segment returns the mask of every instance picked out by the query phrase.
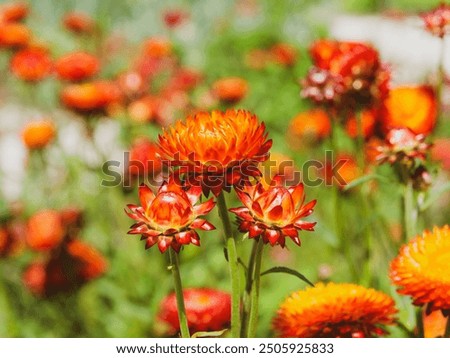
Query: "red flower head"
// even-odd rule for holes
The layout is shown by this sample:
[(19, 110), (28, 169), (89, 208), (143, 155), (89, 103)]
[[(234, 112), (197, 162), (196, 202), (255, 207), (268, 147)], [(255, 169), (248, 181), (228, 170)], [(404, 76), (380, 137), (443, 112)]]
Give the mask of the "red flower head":
[(28, 244), (33, 250), (44, 251), (50, 250), (58, 246), (63, 240), (65, 232), (62, 220), (60, 213), (54, 210), (42, 210), (35, 214), (28, 220), (27, 229), (26, 240)]
[[(229, 325), (231, 317), (231, 298), (229, 293), (209, 288), (194, 288), (182, 290), (185, 302), (185, 306), (189, 329), (190, 333), (209, 331), (217, 331), (225, 328)], [(172, 329), (174, 333), (180, 331), (175, 293), (173, 293), (163, 299), (161, 303), (158, 318), (169, 325)]]
[(94, 56), (88, 53), (84, 52), (73, 52), (62, 57), (57, 61), (55, 65), (55, 69), (58, 75), (61, 79), (75, 82), (79, 81), (84, 80), (93, 76), (98, 72), (100, 67), (98, 59)]
[(0, 5), (0, 23), (5, 22), (15, 22), (23, 20), (27, 16), (28, 12), (28, 5), (24, 2), (19, 1), (15, 1)]
[(285, 237), (289, 236), (296, 244), (300, 246), (300, 241), (298, 237), (298, 230), (304, 230), (313, 231), (316, 223), (306, 222), (302, 219), (312, 214), (316, 200), (304, 204), (305, 197), (303, 184), (301, 184), (287, 188), (281, 184), (281, 176), (275, 176), (268, 188), (265, 188), (261, 182), (254, 185), (250, 185), (246, 186), (242, 189), (237, 189), (236, 192), (244, 207), (229, 209), (237, 216), (239, 225), (239, 231), (244, 232), (248, 232), (250, 238), (257, 238), (262, 237), (265, 243), (270, 243), (271, 246), (278, 244), (283, 248), (285, 245)]
[(271, 47), (269, 51), (273, 61), (278, 64), (284, 66), (292, 66), (296, 63), (297, 59), (297, 50), (291, 45), (284, 43), (278, 43)]
[(16, 222), (12, 221), (0, 225), (0, 258), (14, 256), (20, 253), (24, 249), (25, 243), (24, 239), (26, 231), (26, 228), (24, 224), (20, 222)]
[(65, 106), (78, 111), (85, 112), (106, 110), (111, 105), (118, 103), (122, 100), (122, 94), (118, 86), (114, 82), (104, 81), (97, 81), (81, 84), (72, 84), (67, 86), (62, 90), (61, 99)]
[(128, 169), (128, 173), (134, 176), (143, 178), (160, 172), (162, 168), (162, 164), (160, 160), (156, 155), (158, 148), (157, 144), (152, 142), (145, 138), (140, 138), (135, 142), (131, 148), (130, 152)]
[(450, 31), (450, 5), (448, 4), (442, 3), (432, 10), (428, 12), (423, 13), (421, 16), (424, 22), (426, 30), (435, 36), (442, 38)]
[(178, 253), (182, 245), (186, 245), (191, 243), (198, 246), (200, 238), (195, 229), (210, 231), (216, 228), (206, 220), (198, 217), (208, 214), (215, 205), (213, 198), (201, 204), (196, 205), (201, 195), (201, 188), (197, 187), (192, 187), (188, 190), (184, 190), (171, 178), (168, 183), (166, 182), (161, 186), (156, 194), (149, 188), (145, 185), (141, 185), (139, 189), (140, 206), (130, 204), (127, 206), (130, 211), (126, 212), (129, 217), (137, 221), (131, 228), (128, 234), (138, 234), (142, 235), (142, 239), (146, 241), (146, 250), (157, 243), (160, 252), (165, 252), (170, 246)]
[(226, 102), (238, 102), (247, 95), (248, 89), (248, 85), (247, 81), (241, 78), (237, 77), (227, 77), (216, 81), (213, 85), (213, 91), (219, 100)]
[(88, 15), (84, 13), (80, 12), (70, 12), (64, 17), (63, 22), (64, 27), (68, 30), (76, 34), (88, 34), (93, 32), (95, 28), (95, 23), (93, 19)]
[(189, 18), (189, 14), (180, 9), (171, 9), (173, 10), (168, 10), (163, 14), (163, 18), (164, 22), (168, 28), (175, 28), (183, 23), (183, 22)]
[(415, 159), (424, 160), (426, 159), (427, 153), (430, 146), (429, 144), (425, 143), (425, 136), (421, 134), (417, 135), (408, 128), (399, 128), (395, 129), (391, 129), (388, 133), (386, 137), (385, 145), (377, 148), (380, 153), (376, 159), (381, 163), (388, 162), (392, 164), (397, 163), (403, 163), (408, 166), (412, 166)]
[(185, 122), (179, 121), (159, 136), (160, 155), (171, 167), (179, 167), (179, 171), (186, 174), (195, 185), (201, 185), (206, 196), (211, 190), (215, 196), (219, 195), (222, 189), (230, 190), (232, 185), (238, 185), (247, 181), (249, 177), (255, 177), (261, 174), (257, 167), (259, 163), (268, 159), (272, 141), (267, 139), (264, 123), (259, 123), (257, 117), (248, 111), (240, 110), (227, 110), (226, 112), (214, 111), (210, 113), (200, 112), (187, 118)]
[[(371, 137), (374, 132), (378, 113), (375, 109), (367, 109), (362, 111), (359, 115), (361, 116), (360, 121), (361, 119), (362, 134), (365, 139)], [(345, 124), (345, 128), (347, 133), (351, 138), (355, 138), (359, 135), (358, 120), (353, 113), (347, 120)]]
[(29, 48), (17, 52), (11, 59), (11, 70), (15, 76), (25, 81), (38, 81), (43, 79), (50, 74), (52, 67), (52, 62), (47, 52), (44, 50), (36, 48)]

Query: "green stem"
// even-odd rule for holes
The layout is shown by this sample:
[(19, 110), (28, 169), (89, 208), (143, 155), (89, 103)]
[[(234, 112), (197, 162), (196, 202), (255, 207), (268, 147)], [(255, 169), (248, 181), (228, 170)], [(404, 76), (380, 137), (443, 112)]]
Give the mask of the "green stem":
[(422, 312), (422, 308), (420, 308), (416, 310), (416, 321), (417, 337), (420, 338), (424, 338), (424, 329)]
[(241, 323), (240, 314), (240, 283), (238, 258), (235, 240), (233, 234), (232, 228), (228, 213), (226, 202), (223, 191), (217, 198), (217, 201), (220, 218), (221, 218), (226, 239), (226, 244), (231, 282), (232, 296), (231, 319), (231, 334), (233, 338), (238, 338), (240, 335), (240, 327)]
[(181, 279), (179, 269), (179, 265), (178, 254), (171, 247), (169, 250), (169, 255), (174, 284), (177, 304), (178, 316), (180, 325), (181, 337), (184, 338), (190, 338), (190, 334), (186, 314), (183, 293)]
[(258, 317), (259, 299), (260, 279), (261, 265), (264, 243), (262, 239), (259, 239), (256, 252), (255, 259), (254, 275), (251, 292), (251, 304), (249, 321), (248, 334), (247, 336), (250, 338), (254, 338), (256, 335)]
[(253, 280), (253, 275), (254, 269), (255, 259), (258, 243), (259, 242), (254, 239), (251, 253), (249, 259), (247, 272), (246, 277), (246, 284), (244, 300), (244, 309), (242, 313), (241, 338), (244, 337), (248, 329), (248, 314), (250, 311), (251, 291)]
[(405, 185), (404, 190), (403, 201), (404, 211), (403, 209), (404, 216), (405, 240), (409, 240), (409, 239), (413, 238), (416, 232), (415, 224), (417, 220), (417, 205), (415, 205), (415, 200), (414, 189), (411, 180), (407, 180), (409, 181)]
[(365, 168), (365, 162), (364, 141), (364, 137), (362, 119), (362, 112), (360, 111), (356, 113), (357, 133), (357, 141), (356, 139), (357, 149), (356, 153), (357, 157), (357, 162), (360, 169), (364, 172)]

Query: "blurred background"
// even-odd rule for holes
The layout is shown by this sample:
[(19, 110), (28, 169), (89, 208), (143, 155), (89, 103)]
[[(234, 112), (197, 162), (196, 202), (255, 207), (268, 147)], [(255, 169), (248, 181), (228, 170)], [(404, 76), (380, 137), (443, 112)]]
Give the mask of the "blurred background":
[[(165, 335), (164, 326), (157, 322), (159, 303), (173, 289), (165, 258), (156, 248), (146, 251), (138, 238), (126, 234), (132, 222), (123, 212), (125, 205), (138, 202), (137, 185), (143, 179), (127, 165), (126, 158), (145, 160), (154, 157), (154, 143), (162, 127), (197, 110), (244, 108), (256, 113), (266, 124), (274, 142), (271, 160), (290, 163), (282, 174), (299, 168), (308, 159), (323, 160), (326, 141), (302, 137), (291, 123), (298, 114), (311, 109), (311, 105), (300, 97), (300, 81), (312, 64), (308, 51), (312, 41), (323, 38), (369, 42), (377, 49), (383, 62), (389, 63), (393, 85), (433, 83), (442, 57), (444, 70), (450, 71), (450, 46), (441, 54), (441, 41), (424, 30), (418, 14), (438, 4), (435, 0), (350, 0), (341, 1), (237, 0), (181, 1), (115, 0), (41, 0), (28, 3), (27, 15), (20, 21), (28, 33), (16, 29), (17, 34), (27, 37), (29, 47), (50, 57), (52, 69), (47, 71), (40, 55), (29, 61), (39, 64), (30, 75), (13, 66), (17, 45), (11, 47), (0, 16), (0, 212), (2, 229), (0, 237), (0, 337), (151, 337)], [(319, 199), (313, 217), (317, 224), (315, 232), (301, 232), (302, 247), (272, 248), (266, 250), (262, 269), (277, 265), (293, 267), (312, 281), (358, 282), (395, 296), (404, 324), (412, 329), (415, 318), (409, 300), (398, 297), (387, 276), (389, 261), (395, 255), (401, 232), (398, 187), (381, 181), (365, 188), (374, 194), (369, 216), (361, 218), (359, 196), (349, 191), (341, 195), (342, 225), (356, 263), (350, 264), (334, 232), (330, 201), (330, 189), (324, 186), (306, 188), (307, 200)], [(182, 278), (185, 287), (210, 287), (229, 290), (228, 268), (224, 259), (221, 229), (201, 234), (202, 247), (185, 247), (182, 256)], [(295, 277), (268, 275), (263, 278), (258, 337), (272, 336), (271, 321), (282, 299), (306, 285)], [(92, 54), (97, 62), (87, 66), (92, 79), (78, 81), (78, 71), (64, 70), (79, 61), (56, 62), (74, 50)], [(427, 224), (444, 225), (448, 219), (448, 194), (439, 194), (439, 199), (418, 224), (424, 229)], [(366, 225), (372, 227), (374, 239), (371, 267), (355, 277), (351, 265), (361, 272), (365, 253), (358, 244)], [(441, 162), (449, 159), (446, 150), (434, 164), (430, 196), (449, 181)], [(125, 179), (116, 186), (101, 186), (102, 180), (110, 179), (103, 165), (107, 161), (119, 161), (117, 171)], [(69, 241), (70, 245), (51, 253), (40, 241), (42, 235), (52, 242)], [(342, 130), (339, 136), (344, 153), (353, 151), (353, 139)], [(436, 139), (450, 136), (450, 126), (444, 120), (434, 131)], [(442, 93), (444, 108), (450, 101), (446, 81)], [(251, 245), (240, 241), (239, 251), (247, 256)], [(217, 212), (213, 210), (209, 219), (220, 228)], [(375, 170), (390, 179), (388, 166)], [(398, 337), (405, 333), (394, 327), (391, 334)], [(157, 169), (146, 171), (158, 181)], [(237, 199), (230, 195), (229, 201), (237, 205)], [(349, 181), (362, 174), (352, 173)]]

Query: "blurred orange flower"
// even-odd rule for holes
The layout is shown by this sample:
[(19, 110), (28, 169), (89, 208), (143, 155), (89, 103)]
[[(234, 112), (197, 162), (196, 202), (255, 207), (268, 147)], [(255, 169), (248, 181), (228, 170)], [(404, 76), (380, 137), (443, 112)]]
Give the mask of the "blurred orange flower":
[(94, 56), (85, 52), (79, 51), (77, 52), (69, 53), (57, 60), (55, 64), (55, 69), (60, 79), (71, 81), (75, 82), (87, 79), (93, 76), (99, 72), (100, 66), (99, 60)]
[(291, 120), (289, 127), (288, 134), (292, 139), (300, 144), (304, 141), (308, 144), (314, 143), (323, 139), (329, 136), (331, 132), (331, 122), (327, 113), (321, 109), (314, 109), (300, 113)]
[(341, 52), (339, 48), (339, 44), (337, 41), (328, 39), (321, 39), (313, 42), (309, 49), (309, 51), (314, 63), (320, 68), (325, 69), (330, 69), (330, 64), (331, 60), (337, 57)]
[(431, 153), (432, 159), (436, 161), (441, 162), (442, 166), (445, 170), (450, 170), (450, 139), (448, 138), (442, 138), (434, 140), (433, 145), (431, 149)]
[(145, 55), (150, 57), (159, 58), (167, 57), (172, 55), (173, 50), (173, 46), (171, 42), (167, 39), (162, 37), (152, 37), (144, 42), (143, 47), (143, 51)]
[[(376, 121), (378, 115), (378, 111), (374, 109), (365, 109), (359, 114), (361, 122), (361, 127), (362, 133), (364, 138), (369, 138), (374, 133)], [(346, 120), (345, 127), (346, 131), (351, 138), (356, 138), (359, 134), (358, 122), (355, 114)]]
[(80, 84), (72, 84), (63, 88), (61, 95), (61, 99), (65, 106), (72, 109), (80, 111), (86, 111), (105, 110), (110, 105), (118, 103), (122, 100), (122, 94), (118, 86), (114, 82), (106, 81), (96, 81)]
[(248, 85), (247, 81), (241, 78), (237, 77), (230, 77), (226, 78), (223, 78), (214, 82), (213, 87), (213, 93), (217, 96), (219, 100), (227, 102), (235, 102), (239, 101), (245, 97), (248, 92)]
[(282, 303), (273, 321), (273, 327), (279, 337), (300, 338), (336, 338), (341, 337), (356, 338), (382, 336), (387, 333), (382, 326), (394, 324), (397, 311), (393, 299), (384, 293), (354, 284), (340, 283), (318, 283), (313, 287), (309, 287), (304, 290), (295, 292)]
[(151, 141), (146, 138), (140, 138), (134, 142), (130, 150), (128, 173), (134, 176), (138, 176), (142, 178), (148, 177), (149, 175), (153, 175), (160, 172), (162, 168), (162, 164), (160, 159), (157, 155), (158, 148), (157, 144)]
[[(185, 303), (186, 314), (190, 333), (210, 331), (217, 331), (229, 327), (231, 316), (231, 297), (229, 293), (211, 288), (192, 288), (183, 290), (183, 294)], [(173, 293), (164, 298), (160, 305), (158, 317), (159, 320), (169, 325), (172, 330), (172, 335), (180, 330), (175, 293)]]
[(45, 120), (34, 121), (26, 124), (22, 131), (22, 138), (24, 143), (28, 149), (32, 150), (37, 149), (41, 149), (48, 145), (53, 139), (55, 135), (56, 130), (54, 125), (52, 121), (44, 119)]
[(442, 38), (450, 31), (450, 5), (443, 2), (431, 10), (422, 14), (421, 16), (425, 26), (426, 30), (435, 36)]
[(280, 65), (287, 66), (292, 66), (296, 63), (297, 59), (297, 50), (292, 45), (285, 43), (278, 43), (271, 47), (269, 51), (271, 57), (274, 62)]
[(128, 106), (127, 110), (131, 120), (137, 123), (142, 123), (151, 122), (156, 117), (157, 103), (159, 101), (152, 96), (148, 95), (131, 102)]
[(80, 12), (70, 12), (64, 16), (63, 20), (63, 24), (66, 29), (76, 34), (87, 34), (92, 33), (95, 29), (95, 23), (91, 16), (87, 14)]
[(429, 134), (433, 129), (435, 125), (437, 117), (438, 106), (436, 97), (433, 89), (429, 86), (401, 86), (392, 89), (383, 104), (381, 115), (381, 119), (385, 132), (392, 128), (401, 127), (407, 127), (417, 134)]
[(38, 212), (29, 218), (27, 225), (26, 241), (30, 248), (39, 251), (48, 251), (58, 246), (62, 242), (64, 235), (64, 229), (60, 213), (54, 210), (46, 209)]
[(272, 141), (267, 139), (267, 135), (264, 123), (259, 123), (257, 116), (245, 110), (228, 110), (224, 112), (214, 110), (210, 113), (200, 112), (187, 118), (185, 122), (179, 121), (164, 131), (159, 137), (160, 155), (171, 167), (179, 167), (179, 171), (186, 174), (196, 185), (201, 185), (206, 196), (211, 190), (215, 196), (219, 195), (222, 189), (230, 190), (232, 186), (253, 177), (261, 175), (257, 164), (268, 159)]
[(324, 175), (326, 184), (329, 185), (337, 185), (341, 189), (345, 189), (346, 185), (348, 184), (362, 175), (362, 171), (359, 167), (354, 157), (350, 154), (343, 153), (336, 156), (335, 161), (336, 164), (334, 168), (332, 167), (331, 163), (326, 166)]
[(0, 47), (22, 47), (26, 46), (29, 42), (31, 38), (31, 33), (27, 26), (19, 23), (0, 23)]
[(201, 195), (201, 188), (197, 187), (192, 187), (188, 190), (184, 190), (171, 178), (168, 182), (164, 182), (156, 194), (149, 188), (145, 185), (141, 185), (139, 189), (140, 206), (129, 204), (127, 215), (138, 222), (131, 226), (130, 234), (138, 234), (142, 235), (142, 239), (146, 241), (146, 250), (156, 244), (162, 254), (170, 247), (178, 253), (182, 245), (192, 244), (200, 246), (199, 236), (195, 230), (198, 229), (208, 231), (216, 228), (206, 220), (199, 217), (211, 212), (215, 204), (212, 199), (200, 204), (196, 205)]
[(282, 178), (276, 175), (269, 186), (265, 189), (261, 181), (255, 185), (249, 185), (235, 191), (244, 206), (230, 209), (238, 218), (239, 228), (240, 232), (248, 232), (250, 238), (259, 239), (261, 237), (265, 244), (285, 246), (285, 236), (290, 237), (294, 243), (300, 246), (300, 241), (298, 237), (298, 231), (301, 230), (313, 231), (316, 223), (303, 221), (304, 218), (312, 214), (316, 201), (314, 200), (304, 204), (305, 197), (303, 184), (297, 185), (287, 188), (282, 183)]
[(9, 257), (14, 256), (18, 254), (24, 249), (25, 243), (25, 237), (26, 229), (25, 225), (21, 222), (12, 221), (0, 224), (0, 258), (5, 257)]
[(18, 51), (12, 58), (10, 67), (13, 74), (24, 81), (38, 81), (43, 79), (49, 75), (52, 69), (52, 61), (48, 54), (45, 50), (38, 48), (29, 48)]
[(67, 251), (74, 263), (74, 267), (78, 277), (82, 281), (89, 281), (103, 275), (107, 270), (107, 261), (95, 248), (88, 244), (79, 240), (72, 240), (67, 243)]
[(440, 228), (436, 227), (431, 231), (424, 231), (422, 235), (416, 237), (410, 240), (410, 242), (400, 248), (399, 255), (391, 262), (390, 269), (390, 277), (393, 283), (397, 286), (400, 294), (411, 296), (415, 305), (419, 306), (426, 305), (426, 309), (428, 313), (435, 311), (440, 310), (446, 315), (450, 315), (450, 267), (449, 263), (450, 243), (450, 229), (448, 224)]
[(16, 1), (14, 2), (10, 2), (0, 5), (0, 23), (5, 22), (14, 22), (23, 20), (28, 14), (29, 9), (27, 3), (20, 1)]

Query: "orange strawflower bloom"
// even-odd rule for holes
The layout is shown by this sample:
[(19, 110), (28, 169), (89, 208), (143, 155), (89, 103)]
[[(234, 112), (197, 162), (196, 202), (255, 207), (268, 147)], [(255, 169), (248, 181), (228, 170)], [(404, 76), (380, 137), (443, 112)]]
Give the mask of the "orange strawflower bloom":
[(393, 299), (384, 293), (354, 284), (342, 283), (330, 283), (326, 284), (318, 283), (313, 287), (309, 287), (304, 290), (295, 292), (282, 303), (273, 321), (273, 327), (279, 337), (302, 338), (325, 338), (352, 337), (356, 338), (381, 336), (387, 333), (383, 326), (394, 324), (397, 311)]
[(281, 176), (275, 176), (269, 186), (265, 189), (261, 181), (255, 185), (250, 185), (246, 186), (242, 189), (237, 189), (236, 192), (240, 200), (244, 205), (243, 207), (233, 208), (229, 210), (237, 216), (240, 232), (249, 232), (249, 237), (255, 239), (262, 238), (265, 244), (285, 246), (285, 236), (290, 237), (294, 243), (300, 246), (300, 240), (298, 236), (298, 231), (301, 230), (313, 231), (316, 223), (303, 221), (304, 218), (312, 214), (316, 201), (314, 200), (304, 204), (305, 197), (303, 183), (286, 188), (282, 183)]
[(152, 37), (144, 42), (143, 49), (144, 55), (154, 58), (161, 58), (171, 56), (173, 51), (173, 46), (171, 42), (167, 39), (162, 37)]
[(126, 212), (129, 217), (137, 221), (131, 228), (128, 234), (138, 234), (142, 235), (142, 240), (146, 240), (146, 250), (156, 244), (163, 254), (170, 246), (178, 253), (182, 245), (186, 245), (191, 243), (198, 246), (200, 245), (199, 236), (195, 230), (198, 229), (208, 231), (216, 228), (206, 220), (199, 217), (209, 213), (213, 208), (215, 204), (212, 199), (200, 204), (196, 205), (201, 195), (201, 188), (193, 186), (187, 190), (185, 190), (171, 178), (168, 182), (164, 182), (155, 195), (151, 189), (145, 185), (141, 185), (139, 189), (140, 206), (129, 204), (127, 206), (130, 211)]
[(30, 248), (39, 251), (48, 251), (58, 246), (62, 242), (65, 232), (60, 213), (54, 210), (47, 209), (49, 210), (42, 210), (35, 214), (28, 220), (27, 227), (26, 240)]
[(435, 36), (442, 38), (449, 33), (450, 29), (450, 5), (448, 4), (442, 3), (435, 8), (429, 11), (422, 14), (421, 16), (425, 26), (426, 30)]
[(84, 52), (78, 51), (66, 55), (57, 60), (55, 64), (55, 68), (56, 72), (60, 79), (77, 82), (83, 80), (87, 79), (93, 76), (99, 72), (100, 66), (99, 60), (94, 56), (88, 53)]
[(257, 167), (260, 162), (267, 160), (272, 141), (267, 139), (264, 122), (260, 124), (255, 114), (242, 110), (228, 110), (224, 112), (214, 110), (210, 113), (200, 112), (187, 118), (185, 122), (179, 121), (159, 135), (160, 154), (163, 160), (173, 167), (179, 167), (179, 171), (186, 174), (194, 183), (202, 186), (206, 196), (211, 190), (215, 196), (219, 195), (222, 189), (230, 190), (232, 185), (237, 185), (245, 181), (250, 177), (260, 176), (260, 172)]
[[(361, 123), (361, 131), (364, 138), (368, 138), (373, 135), (375, 128), (376, 121), (378, 113), (375, 109), (366, 109), (359, 114)], [(359, 136), (359, 132), (358, 123), (357, 119), (355, 115), (351, 115), (347, 120), (345, 124), (345, 128), (347, 133), (351, 138), (355, 138)]]
[(247, 95), (248, 91), (248, 85), (247, 81), (241, 78), (237, 77), (228, 77), (216, 81), (213, 85), (213, 91), (215, 95), (219, 100), (227, 102), (235, 102), (239, 101)]
[(107, 270), (107, 261), (95, 248), (88, 244), (79, 240), (72, 240), (67, 243), (66, 250), (74, 264), (74, 266), (77, 276), (80, 281), (86, 282), (96, 278), (104, 274)]
[(19, 23), (0, 23), (0, 48), (5, 47), (9, 48), (22, 47), (26, 46), (29, 42), (31, 37), (31, 33), (27, 26)]
[(390, 269), (390, 277), (393, 283), (399, 287), (398, 293), (411, 296), (414, 304), (419, 306), (426, 305), (426, 309), (428, 313), (433, 311), (440, 310), (446, 315), (450, 315), (450, 267), (449, 263), (450, 241), (450, 227), (446, 225), (440, 228), (436, 227), (431, 231), (424, 231), (423, 234), (414, 238), (408, 243), (402, 246), (398, 256), (391, 262)]
[(158, 148), (157, 144), (151, 141), (146, 138), (140, 138), (134, 142), (130, 150), (129, 160), (128, 167), (128, 173), (134, 176), (144, 178), (155, 174), (160, 172), (162, 168), (162, 164), (160, 159), (157, 155)]
[(362, 171), (359, 167), (354, 157), (349, 154), (343, 153), (338, 155), (335, 159), (335, 164), (333, 168), (332, 163), (328, 163), (325, 168), (324, 178), (327, 185), (337, 185), (341, 189), (345, 189), (346, 185), (348, 184), (362, 175)]
[[(229, 293), (211, 288), (192, 288), (183, 290), (183, 294), (185, 303), (186, 314), (190, 333), (210, 331), (218, 331), (229, 326), (231, 318), (231, 297)], [(173, 335), (180, 330), (176, 300), (175, 294), (173, 293), (163, 299), (161, 303), (158, 318), (161, 321), (169, 325), (172, 330)]]
[(24, 2), (18, 1), (14, 1), (16, 2), (11, 2), (0, 5), (0, 23), (5, 22), (15, 22), (23, 20), (27, 16), (28, 12), (28, 5)]
[(152, 121), (156, 116), (157, 106), (158, 100), (152, 96), (148, 95), (129, 103), (127, 110), (131, 120), (137, 123), (143, 123)]
[(328, 70), (330, 69), (330, 64), (331, 60), (339, 56), (341, 52), (339, 48), (339, 42), (332, 40), (326, 39), (322, 39), (316, 41), (310, 46), (309, 51), (313, 61), (317, 67)]
[(402, 86), (392, 89), (383, 104), (381, 115), (381, 119), (385, 132), (392, 128), (405, 127), (410, 129), (417, 134), (429, 134), (433, 129), (436, 123), (438, 108), (437, 100), (433, 89), (429, 86)]
[(314, 143), (328, 137), (331, 132), (331, 121), (326, 111), (319, 109), (313, 109), (308, 111), (300, 113), (293, 118), (290, 123), (288, 132), (292, 139), (300, 142), (305, 141), (308, 143)]
[(288, 66), (292, 66), (296, 63), (297, 59), (297, 50), (291, 45), (284, 43), (279, 43), (272, 46), (269, 50), (269, 52), (273, 61), (279, 65)]
[(22, 132), (22, 138), (24, 143), (28, 149), (32, 150), (37, 149), (41, 149), (48, 145), (52, 141), (55, 136), (55, 127), (52, 121), (48, 120), (40, 120), (28, 123), (24, 128)]
[(52, 61), (47, 52), (44, 50), (37, 48), (30, 48), (18, 51), (12, 58), (10, 67), (13, 74), (24, 81), (38, 81), (43, 79), (49, 75), (52, 69)]
[(91, 111), (106, 110), (108, 106), (118, 103), (122, 100), (122, 94), (118, 86), (114, 82), (106, 81), (97, 81), (81, 84), (71, 84), (62, 89), (61, 98), (64, 105), (72, 109), (84, 112), (85, 111)]
[(92, 33), (95, 29), (95, 23), (93, 19), (87, 14), (80, 12), (71, 12), (66, 14), (63, 20), (63, 24), (66, 29), (76, 34), (87, 34)]

